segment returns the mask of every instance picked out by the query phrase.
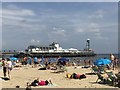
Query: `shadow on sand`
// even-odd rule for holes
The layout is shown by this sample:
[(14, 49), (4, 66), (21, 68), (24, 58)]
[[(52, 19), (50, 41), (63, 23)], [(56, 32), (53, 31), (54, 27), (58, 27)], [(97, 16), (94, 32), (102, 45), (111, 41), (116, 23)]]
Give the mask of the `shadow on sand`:
[(84, 73), (87, 75), (96, 75), (96, 73)]
[(55, 71), (50, 73), (59, 73), (57, 74), (61, 73), (65, 73), (65, 71)]
[(9, 78), (5, 77), (0, 77), (1, 79), (6, 81), (11, 80)]

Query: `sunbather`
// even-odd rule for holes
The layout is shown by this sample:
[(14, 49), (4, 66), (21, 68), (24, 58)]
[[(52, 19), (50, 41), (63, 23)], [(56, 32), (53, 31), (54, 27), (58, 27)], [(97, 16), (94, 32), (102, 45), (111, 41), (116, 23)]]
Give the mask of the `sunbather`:
[(53, 84), (51, 80), (39, 80), (39, 78), (35, 79), (29, 86), (42, 86), (50, 84), (52, 85)]
[(77, 74), (75, 73), (71, 74), (67, 73), (66, 76), (67, 78), (74, 79), (81, 79), (86, 78), (86, 75), (84, 74)]

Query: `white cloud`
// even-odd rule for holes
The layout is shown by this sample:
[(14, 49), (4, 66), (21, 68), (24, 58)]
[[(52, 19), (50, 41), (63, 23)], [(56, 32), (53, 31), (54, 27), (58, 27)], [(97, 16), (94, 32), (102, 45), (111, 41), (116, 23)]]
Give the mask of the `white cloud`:
[(33, 38), (30, 42), (32, 43), (36, 41), (34, 40)]
[(98, 10), (94, 12), (92, 13), (94, 14), (89, 15), (88, 18), (91, 19), (100, 19), (104, 17), (104, 11), (102, 10)]
[(36, 21), (30, 18), (31, 17), (35, 17), (36, 15), (36, 14), (33, 10), (27, 9), (23, 9), (18, 7), (14, 5), (7, 5), (9, 6), (5, 6), (8, 8), (4, 8), (0, 9), (0, 11), (3, 11), (1, 12), (0, 13), (2, 16), (1, 16), (3, 20), (3, 24), (12, 25), (18, 25), (16, 24), (22, 25), (24, 22), (29, 21)]
[(99, 25), (99, 24), (93, 22), (89, 23), (84, 24), (86, 25), (81, 26), (78, 24), (76, 24), (74, 28), (77, 35), (79, 33), (82, 35), (87, 35), (88, 37), (92, 37), (93, 38), (102, 40), (103, 39), (107, 39), (107, 37), (102, 35), (101, 31), (102, 31), (100, 26)]
[(19, 16), (35, 16), (35, 14), (32, 10), (26, 9), (2, 9), (2, 14), (5, 15)]
[(18, 21), (25, 20), (23, 19), (25, 18), (16, 16), (6, 15), (2, 15), (3, 21), (4, 19), (15, 20), (20, 20)]
[[(21, 30), (21, 33), (24, 29), (24, 33), (36, 33), (34, 30), (39, 31), (43, 30), (47, 27), (43, 24), (38, 22), (40, 22), (40, 21), (37, 17), (36, 19), (37, 15), (33, 10), (27, 9), (22, 9), (16, 6), (12, 5), (10, 7), (10, 5), (6, 8), (0, 9), (0, 11), (2, 11), (0, 14), (2, 15), (1, 17), (3, 21), (2, 23), (3, 27), (8, 28), (10, 27), (10, 29), (3, 29), (6, 30), (11, 30), (11, 29), (16, 31), (17, 29), (20, 33)], [(11, 8), (8, 8), (9, 7)]]
[(39, 44), (41, 42), (38, 40), (33, 39), (29, 42), (32, 44)]
[(103, 18), (103, 15), (99, 14), (100, 15), (92, 15), (88, 16), (88, 18), (93, 19), (93, 18), (100, 19), (98, 18)]
[(78, 28), (77, 27), (76, 32), (80, 33), (84, 32), (84, 30), (80, 28)]
[(99, 33), (100, 31), (99, 27), (97, 23), (92, 23), (94, 22), (90, 23), (90, 25), (88, 27), (88, 31), (90, 32), (94, 32), (97, 33), (95, 32)]
[(83, 33), (88, 32), (95, 33), (99, 33), (100, 32), (100, 28), (98, 24), (96, 23), (90, 22), (92, 23), (87, 23), (82, 26), (79, 25), (81, 24), (75, 24), (74, 28), (76, 32)]
[(15, 5), (11, 4), (10, 4), (6, 6), (6, 8), (13, 9), (18, 9), (20, 8)]
[(67, 39), (66, 31), (65, 30), (61, 28), (53, 27), (51, 31), (52, 32), (48, 32), (48, 37), (50, 41), (66, 41)]
[(66, 34), (65, 35), (66, 31), (64, 29), (53, 27), (53, 31), (52, 29), (51, 34), (62, 36), (64, 36), (65, 38)]

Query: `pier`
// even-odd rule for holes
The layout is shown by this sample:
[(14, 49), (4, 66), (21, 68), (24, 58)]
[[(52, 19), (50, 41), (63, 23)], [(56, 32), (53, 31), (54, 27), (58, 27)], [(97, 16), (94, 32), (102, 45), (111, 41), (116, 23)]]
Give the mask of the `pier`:
[(79, 50), (75, 48), (63, 49), (60, 45), (59, 43), (55, 42), (53, 42), (47, 46), (35, 45), (31, 45), (27, 47), (29, 48), (25, 49), (27, 50), (25, 51), (31, 54), (35, 57), (44, 57), (42, 56), (47, 57), (60, 57), (58, 56), (65, 57), (86, 57), (95, 56), (96, 55), (92, 49), (90, 49), (90, 39), (87, 39), (86, 42), (86, 48), (83, 50)]
[(92, 51), (82, 51), (78, 53), (69, 53), (65, 52), (59, 53), (55, 52), (57, 53), (50, 53), (46, 52), (40, 53), (34, 53), (20, 52), (2, 52), (1, 55), (4, 56), (8, 55), (9, 56), (22, 57), (26, 56), (37, 57), (46, 57), (44, 58), (51, 57), (60, 57), (58, 56), (65, 57), (92, 57), (96, 55), (97, 54)]
[(25, 51), (23, 52), (21, 52), (17, 50), (2, 50), (2, 54), (3, 56), (6, 55), (12, 55), (13, 53), (13, 56), (18, 57), (30, 56), (33, 57), (60, 57), (58, 56), (65, 57), (91, 57), (96, 55), (96, 53), (91, 49), (90, 48), (90, 39), (87, 39), (86, 44), (86, 48), (83, 50), (79, 50), (75, 48), (63, 49), (58, 43), (54, 42), (53, 42), (47, 46), (43, 46), (29, 45)]
[(87, 52), (74, 53), (30, 53), (34, 56), (32, 57), (60, 57), (58, 56), (65, 57), (91, 57), (97, 55), (93, 52), (85, 51)]

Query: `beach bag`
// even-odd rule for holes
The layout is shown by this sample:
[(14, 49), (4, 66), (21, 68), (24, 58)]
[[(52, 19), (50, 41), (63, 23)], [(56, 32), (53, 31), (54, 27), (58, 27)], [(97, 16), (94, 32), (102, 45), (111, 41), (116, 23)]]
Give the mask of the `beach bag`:
[(81, 77), (78, 79), (82, 79), (87, 77), (85, 76), (87, 75), (83, 74), (79, 76)]

